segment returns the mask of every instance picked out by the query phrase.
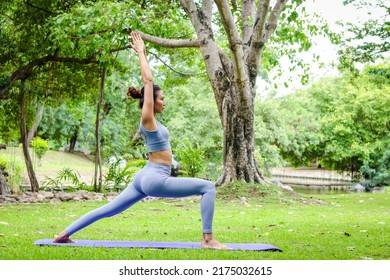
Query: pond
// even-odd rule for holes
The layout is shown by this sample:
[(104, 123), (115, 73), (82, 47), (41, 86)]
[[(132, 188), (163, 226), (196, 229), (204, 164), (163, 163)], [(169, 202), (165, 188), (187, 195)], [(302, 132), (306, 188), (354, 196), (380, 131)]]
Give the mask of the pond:
[(350, 192), (347, 190), (351, 187), (346, 185), (338, 186), (313, 186), (293, 185), (288, 185), (293, 188), (295, 192), (303, 194), (309, 194), (307, 195), (314, 194), (328, 195), (343, 194), (353, 193), (355, 192)]

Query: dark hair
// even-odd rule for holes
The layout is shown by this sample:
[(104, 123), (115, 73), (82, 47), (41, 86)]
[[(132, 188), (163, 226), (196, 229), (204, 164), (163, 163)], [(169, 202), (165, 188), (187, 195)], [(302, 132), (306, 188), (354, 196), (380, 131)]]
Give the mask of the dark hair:
[[(127, 93), (127, 96), (136, 99), (140, 99), (139, 102), (139, 107), (142, 109), (144, 101), (144, 87), (140, 90), (137, 89), (131, 86), (130, 86)], [(158, 85), (153, 85), (153, 96), (154, 100), (157, 98), (158, 94), (158, 92), (162, 90)]]

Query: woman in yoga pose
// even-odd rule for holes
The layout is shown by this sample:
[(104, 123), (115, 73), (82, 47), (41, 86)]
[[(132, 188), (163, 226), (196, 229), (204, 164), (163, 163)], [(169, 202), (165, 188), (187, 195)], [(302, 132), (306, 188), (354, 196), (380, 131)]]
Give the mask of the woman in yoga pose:
[(140, 130), (146, 142), (149, 154), (148, 163), (135, 177), (133, 182), (117, 196), (114, 200), (103, 206), (86, 214), (74, 222), (56, 237), (53, 242), (64, 243), (72, 242), (70, 236), (85, 227), (100, 219), (115, 215), (127, 209), (135, 203), (148, 196), (177, 198), (195, 195), (201, 195), (201, 211), (203, 235), (201, 244), (203, 248), (220, 249), (228, 249), (225, 245), (216, 240), (213, 236), (212, 231), (212, 224), (214, 212), (215, 196), (215, 185), (210, 181), (194, 178), (179, 178), (170, 176), (171, 171), (172, 153), (169, 140), (168, 130), (155, 117), (157, 113), (161, 113), (164, 109), (165, 104), (164, 100), (164, 96), (161, 88), (154, 84), (151, 70), (146, 57), (146, 52), (145, 45), (140, 35), (135, 32), (131, 32), (132, 41), (131, 46), (136, 52), (139, 58), (142, 78), (144, 86), (140, 92), (131, 86), (127, 94), (134, 98), (140, 98), (139, 103), (141, 110), (141, 115)]

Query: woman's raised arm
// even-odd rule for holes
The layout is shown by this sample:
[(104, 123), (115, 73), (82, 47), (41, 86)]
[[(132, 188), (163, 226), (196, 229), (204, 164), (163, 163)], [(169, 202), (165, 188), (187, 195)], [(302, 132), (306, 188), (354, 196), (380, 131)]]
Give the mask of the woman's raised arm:
[(141, 120), (144, 127), (149, 130), (153, 130), (157, 129), (157, 124), (154, 117), (154, 108), (153, 85), (153, 78), (151, 69), (147, 60), (146, 54), (146, 50), (145, 45), (140, 35), (137, 32), (133, 31), (131, 33), (132, 41), (130, 44), (132, 48), (136, 51), (139, 58), (141, 71), (142, 79), (144, 86), (144, 101), (142, 109), (142, 115)]

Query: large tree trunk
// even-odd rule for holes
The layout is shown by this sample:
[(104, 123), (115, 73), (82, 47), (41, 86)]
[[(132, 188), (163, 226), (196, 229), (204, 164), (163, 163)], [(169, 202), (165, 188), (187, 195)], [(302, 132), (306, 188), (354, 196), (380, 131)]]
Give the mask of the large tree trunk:
[(221, 117), (224, 130), (223, 136), (224, 162), (224, 169), (216, 185), (225, 185), (236, 180), (253, 183), (266, 183), (257, 163), (255, 155), (254, 134), (253, 99), (247, 100), (240, 98), (240, 88), (234, 90), (230, 90), (228, 94), (225, 93), (223, 100), (219, 100), (216, 102), (222, 106), (222, 113)]
[(20, 128), (21, 140), (23, 148), (23, 152), (26, 166), (28, 173), (29, 178), (32, 192), (38, 192), (39, 190), (39, 184), (36, 177), (30, 155), (28, 150), (28, 146), (29, 146), (27, 142), (28, 133), (26, 125), (25, 101), (25, 84), (23, 80), (21, 84), (20, 97), (20, 109), (21, 107), (20, 116)]

